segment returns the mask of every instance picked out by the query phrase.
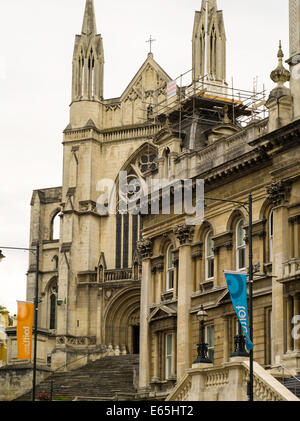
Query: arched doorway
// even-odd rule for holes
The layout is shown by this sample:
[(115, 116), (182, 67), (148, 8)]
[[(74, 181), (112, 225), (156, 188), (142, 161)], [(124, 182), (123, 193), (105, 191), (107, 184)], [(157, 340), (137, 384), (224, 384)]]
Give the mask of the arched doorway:
[(112, 344), (114, 348), (119, 345), (121, 351), (125, 345), (127, 353), (134, 354), (139, 353), (139, 325), (140, 303), (140, 290), (139, 286), (134, 288), (130, 288), (123, 290), (114, 297), (109, 304), (105, 313), (104, 322), (104, 340), (106, 345)]

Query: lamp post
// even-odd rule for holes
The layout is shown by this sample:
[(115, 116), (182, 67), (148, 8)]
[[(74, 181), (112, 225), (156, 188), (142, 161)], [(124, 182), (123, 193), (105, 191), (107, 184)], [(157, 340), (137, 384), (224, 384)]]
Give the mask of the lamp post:
[(35, 401), (36, 393), (36, 371), (37, 349), (37, 338), (38, 316), (38, 296), (39, 290), (38, 286), (39, 274), (39, 243), (37, 240), (36, 244), (36, 248), (26, 248), (6, 247), (0, 246), (0, 263), (5, 257), (2, 252), (2, 249), (15, 250), (20, 250), (32, 252), (36, 256), (35, 279), (35, 287), (34, 310), (34, 336), (33, 357), (33, 379), (32, 386), (33, 384), (32, 397), (32, 401)]
[[(233, 203), (241, 205), (245, 208), (248, 213), (249, 221), (249, 227), (248, 236), (249, 240), (248, 244), (249, 250), (249, 266), (248, 271), (249, 293), (249, 334), (251, 342), (253, 343), (253, 271), (253, 231), (253, 197), (251, 191), (248, 196), (248, 201), (246, 202), (231, 200), (216, 198), (208, 197), (204, 197), (204, 200), (220, 201), (222, 202)], [(254, 398), (253, 387), (254, 383), (253, 378), (254, 378), (253, 367), (253, 348), (249, 353), (249, 368), (250, 372), (249, 381), (247, 388), (248, 400), (253, 402)], [(240, 334), (240, 326), (239, 329), (239, 340), (242, 347), (242, 340), (243, 342), (242, 336), (244, 336)]]
[(207, 344), (205, 342), (205, 338), (204, 331), (205, 327), (204, 325), (206, 318), (207, 320), (208, 315), (204, 309), (203, 305), (201, 305), (201, 308), (197, 314), (197, 317), (200, 322), (200, 328), (199, 343), (197, 348), (198, 352), (197, 358), (194, 362), (194, 364), (203, 363), (212, 363), (212, 361), (208, 358), (207, 354), (208, 350)]

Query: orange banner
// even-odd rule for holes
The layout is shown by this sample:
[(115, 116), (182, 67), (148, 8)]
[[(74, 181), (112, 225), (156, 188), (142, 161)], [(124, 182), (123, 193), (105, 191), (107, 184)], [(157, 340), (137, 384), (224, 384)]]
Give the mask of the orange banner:
[(17, 322), (17, 333), (18, 359), (26, 360), (27, 359), (31, 359), (32, 343), (32, 332), (33, 320), (34, 304), (29, 302), (24, 302), (18, 301)]

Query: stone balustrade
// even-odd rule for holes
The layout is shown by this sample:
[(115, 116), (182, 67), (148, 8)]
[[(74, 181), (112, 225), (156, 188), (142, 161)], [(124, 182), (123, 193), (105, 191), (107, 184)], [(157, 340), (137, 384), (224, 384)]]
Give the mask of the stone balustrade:
[(104, 280), (105, 282), (110, 281), (129, 280), (132, 280), (132, 269), (115, 269), (113, 270), (105, 270), (104, 275)]
[[(249, 380), (249, 360), (243, 360), (239, 358), (232, 358), (230, 362), (217, 367), (205, 364), (195, 364), (192, 369), (187, 370), (185, 376), (177, 384), (166, 400), (169, 401), (248, 401), (247, 390), (247, 384)], [(254, 362), (254, 401), (299, 401), (299, 399), (262, 367), (258, 363)]]
[(300, 275), (300, 259), (298, 258), (293, 258), (283, 264), (283, 278), (289, 278), (298, 275)]

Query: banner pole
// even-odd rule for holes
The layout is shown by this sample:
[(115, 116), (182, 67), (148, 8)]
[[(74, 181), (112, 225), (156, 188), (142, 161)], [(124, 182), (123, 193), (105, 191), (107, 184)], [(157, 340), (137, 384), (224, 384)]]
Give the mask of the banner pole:
[[(250, 338), (253, 344), (253, 238), (252, 240), (253, 234), (252, 230), (253, 218), (253, 203), (252, 192), (249, 195), (249, 242), (249, 293), (249, 322)], [(251, 402), (254, 400), (253, 389), (253, 348), (252, 348), (249, 355), (250, 359), (250, 373), (249, 386), (248, 395)]]
[(38, 290), (39, 264), (39, 243), (37, 240), (36, 247), (36, 279), (35, 290), (34, 311), (34, 346), (33, 367), (33, 384), (32, 397), (32, 401), (35, 401), (36, 395), (36, 370), (37, 348), (37, 337), (38, 315)]

